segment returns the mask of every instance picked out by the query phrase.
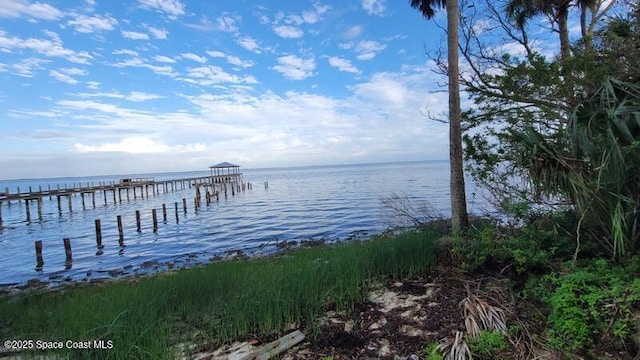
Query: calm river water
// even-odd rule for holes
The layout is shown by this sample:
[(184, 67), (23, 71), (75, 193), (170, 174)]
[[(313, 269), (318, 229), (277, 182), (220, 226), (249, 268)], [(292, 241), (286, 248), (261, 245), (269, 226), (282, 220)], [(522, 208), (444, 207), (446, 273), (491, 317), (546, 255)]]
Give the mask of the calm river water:
[[(63, 197), (62, 213), (58, 212), (56, 198), (44, 200), (42, 218), (37, 217), (35, 201), (31, 206), (31, 220), (27, 222), (25, 203), (3, 204), (0, 228), (0, 285), (22, 284), (33, 279), (54, 283), (81, 281), (165, 270), (169, 267), (186, 267), (209, 261), (218, 255), (223, 257), (233, 250), (241, 250), (248, 255), (275, 252), (277, 242), (316, 239), (340, 241), (352, 238), (364, 238), (384, 231), (394, 224), (390, 222), (390, 212), (380, 200), (393, 193), (404, 195), (419, 203), (425, 201), (444, 216), (449, 216), (449, 180), (448, 161), (420, 162), (261, 169), (242, 169), (244, 180), (253, 183), (253, 189), (223, 198), (194, 212), (193, 203), (195, 188), (180, 190), (114, 204), (109, 192), (106, 206), (101, 192), (96, 193), (96, 209), (91, 204), (90, 197), (85, 197), (87, 208), (83, 211), (80, 195), (73, 197), (73, 211), (69, 212), (67, 202)], [(0, 188), (16, 192), (18, 186), (22, 190), (61, 186), (114, 181), (128, 177), (153, 177), (157, 180), (206, 176), (208, 171), (198, 172), (48, 179), (0, 181)], [(36, 271), (35, 240), (43, 240), (44, 267)], [(71, 238), (73, 257), (71, 268), (66, 267), (63, 238)], [(476, 199), (468, 192), (469, 212), (480, 213), (485, 210), (482, 201)], [(95, 219), (101, 219), (103, 248), (97, 250), (95, 236)], [(125, 247), (118, 246), (117, 214), (123, 217)], [(151, 215), (153, 208), (158, 209), (158, 231), (153, 233)], [(142, 213), (142, 232), (136, 232), (135, 210)], [(179, 223), (175, 220), (174, 202), (180, 202)], [(163, 203), (167, 205), (168, 219), (163, 223), (161, 208)], [(188, 213), (182, 213), (182, 198), (187, 198)], [(269, 187), (265, 190), (264, 181), (268, 181)]]

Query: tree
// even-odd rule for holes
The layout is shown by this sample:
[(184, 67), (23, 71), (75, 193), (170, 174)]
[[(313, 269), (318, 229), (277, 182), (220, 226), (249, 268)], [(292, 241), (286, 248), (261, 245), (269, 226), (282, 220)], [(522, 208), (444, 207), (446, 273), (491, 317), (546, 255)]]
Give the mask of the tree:
[[(560, 42), (561, 63), (565, 63), (571, 55), (571, 46), (569, 38), (568, 16), (571, 4), (571, 0), (510, 0), (505, 9), (508, 16), (520, 27), (524, 27), (528, 20), (538, 15), (547, 15), (551, 16), (552, 22), (558, 23), (558, 30)], [(585, 45), (590, 46), (590, 38), (597, 19), (593, 19), (598, 6), (603, 2), (600, 0), (577, 0), (575, 5), (579, 7), (581, 11), (580, 16), (581, 34), (585, 40)], [(586, 22), (587, 14), (587, 10), (591, 10), (592, 14), (592, 24), (588, 26)], [(607, 6), (612, 6), (615, 1), (611, 1)]]
[(466, 205), (466, 198), (463, 165), (462, 135), (461, 120), (459, 74), (458, 43), (458, 29), (459, 13), (458, 0), (411, 0), (410, 5), (421, 13), (425, 18), (430, 19), (435, 15), (435, 8), (445, 8), (447, 13), (447, 50), (448, 66), (449, 116), (450, 174), (450, 182), (452, 225), (452, 230), (454, 234), (467, 231), (468, 225), (468, 217)]

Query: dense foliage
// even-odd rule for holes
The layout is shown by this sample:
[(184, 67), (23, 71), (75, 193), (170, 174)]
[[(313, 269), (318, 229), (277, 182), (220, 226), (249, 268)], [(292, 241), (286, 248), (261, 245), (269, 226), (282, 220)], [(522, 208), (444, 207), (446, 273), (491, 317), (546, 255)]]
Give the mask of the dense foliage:
[(526, 28), (511, 22), (494, 7), (488, 5), (492, 19), (510, 34), (512, 40), (526, 49), (525, 55), (491, 53), (479, 45), (478, 21), (469, 20), (466, 25), (464, 53), (472, 71), (464, 82), (474, 106), (464, 114), (468, 130), (465, 136), (466, 154), (471, 174), (491, 192), (495, 204), (504, 210), (525, 203), (532, 210), (558, 208), (575, 210), (577, 221), (573, 230), (576, 238), (575, 256), (588, 243), (595, 243), (617, 259), (640, 252), (639, 210), (640, 206), (640, 156), (638, 150), (640, 143), (640, 65), (640, 30), (637, 7), (615, 18), (602, 17), (593, 9), (594, 28), (598, 19), (605, 19), (600, 26), (574, 44), (570, 56), (553, 58), (535, 51), (529, 42)]

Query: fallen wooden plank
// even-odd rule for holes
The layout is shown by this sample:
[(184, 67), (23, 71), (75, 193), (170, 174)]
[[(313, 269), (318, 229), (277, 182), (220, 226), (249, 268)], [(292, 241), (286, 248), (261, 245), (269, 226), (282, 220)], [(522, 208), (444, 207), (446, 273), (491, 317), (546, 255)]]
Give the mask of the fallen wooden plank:
[(305, 337), (303, 333), (299, 330), (297, 330), (280, 338), (268, 344), (262, 346), (252, 351), (252, 352), (241, 358), (241, 360), (267, 360), (283, 352), (301, 342)]

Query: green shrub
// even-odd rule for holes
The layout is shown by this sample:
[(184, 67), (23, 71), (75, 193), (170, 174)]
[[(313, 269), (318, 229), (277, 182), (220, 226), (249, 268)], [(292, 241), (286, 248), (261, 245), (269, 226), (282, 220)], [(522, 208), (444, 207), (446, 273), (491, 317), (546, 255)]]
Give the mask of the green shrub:
[(547, 334), (549, 345), (557, 349), (572, 352), (582, 349), (587, 349), (603, 342), (609, 342), (623, 350), (625, 342), (635, 329), (637, 319), (634, 314), (640, 310), (640, 258), (635, 257), (624, 265), (613, 265), (604, 259), (592, 260), (564, 274), (548, 274), (532, 283), (523, 294), (532, 299), (539, 299), (549, 310)]
[(458, 239), (454, 244), (453, 251), (462, 257), (462, 267), (471, 270), (490, 270), (503, 271), (510, 268), (518, 275), (533, 273), (540, 273), (548, 269), (552, 260), (565, 259), (573, 253), (574, 245), (569, 232), (560, 227), (558, 219), (554, 218), (562, 215), (548, 214), (520, 228), (502, 228), (495, 225), (486, 225), (471, 230), (469, 239)]
[(439, 344), (435, 342), (429, 344), (423, 349), (421, 354), (424, 360), (444, 360), (444, 356), (440, 353), (439, 348)]
[(493, 359), (497, 353), (507, 348), (507, 346), (503, 335), (497, 332), (491, 331), (481, 331), (477, 337), (469, 338), (468, 345), (472, 354), (481, 358)]

